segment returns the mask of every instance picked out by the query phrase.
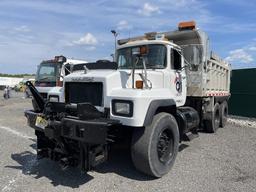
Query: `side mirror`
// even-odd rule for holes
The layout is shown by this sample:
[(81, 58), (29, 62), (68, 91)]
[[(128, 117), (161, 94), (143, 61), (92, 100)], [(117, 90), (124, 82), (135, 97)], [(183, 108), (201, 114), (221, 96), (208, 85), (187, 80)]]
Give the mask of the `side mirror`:
[(73, 68), (73, 64), (69, 64), (71, 63), (67, 64), (66, 64), (64, 68), (65, 70), (65, 75), (64, 76), (68, 75), (68, 74), (72, 73)]

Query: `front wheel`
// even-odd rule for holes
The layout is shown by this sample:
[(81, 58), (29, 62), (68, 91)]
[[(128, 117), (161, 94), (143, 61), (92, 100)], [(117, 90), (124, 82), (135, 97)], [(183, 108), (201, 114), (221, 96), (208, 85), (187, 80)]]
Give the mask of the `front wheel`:
[(151, 125), (145, 127), (145, 129), (141, 128), (135, 129), (133, 134), (131, 151), (132, 153), (132, 159), (135, 166), (138, 170), (146, 174), (159, 178), (168, 173), (172, 167), (175, 161), (178, 152), (179, 142), (179, 131), (177, 123), (175, 119), (171, 114), (165, 113), (160, 113), (155, 115), (151, 124)]

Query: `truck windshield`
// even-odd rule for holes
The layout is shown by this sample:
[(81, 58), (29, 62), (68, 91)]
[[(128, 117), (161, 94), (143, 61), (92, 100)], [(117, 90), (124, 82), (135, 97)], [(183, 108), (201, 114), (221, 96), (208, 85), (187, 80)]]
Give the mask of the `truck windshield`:
[[(166, 67), (166, 48), (164, 45), (156, 44), (149, 44), (151, 45), (147, 45), (148, 49), (148, 54), (145, 56), (144, 57), (146, 61), (146, 68), (149, 69), (162, 69)], [(134, 47), (130, 47), (124, 48), (117, 50), (117, 58), (118, 68), (121, 69), (132, 69), (133, 65), (135, 61), (136, 57), (132, 55), (132, 49), (137, 47), (135, 45)], [(137, 69), (143, 69), (143, 64), (142, 60), (139, 60), (138, 64), (134, 67)]]
[(44, 64), (40, 64), (40, 65), (37, 72), (36, 80), (40, 82), (56, 82), (56, 80), (59, 76), (59, 66), (60, 68), (59, 64), (53, 63), (42, 63)]

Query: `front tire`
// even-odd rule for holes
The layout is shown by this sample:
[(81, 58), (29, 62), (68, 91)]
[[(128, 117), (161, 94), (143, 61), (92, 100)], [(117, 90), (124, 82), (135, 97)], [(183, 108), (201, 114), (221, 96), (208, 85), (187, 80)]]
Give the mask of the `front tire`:
[(135, 129), (133, 134), (131, 150), (132, 154), (132, 159), (135, 166), (138, 170), (148, 175), (159, 178), (168, 173), (172, 167), (175, 161), (178, 152), (179, 142), (179, 131), (177, 123), (175, 118), (171, 114), (165, 113), (160, 113), (155, 115), (151, 124), (151, 125), (145, 127), (145, 129), (141, 128)]

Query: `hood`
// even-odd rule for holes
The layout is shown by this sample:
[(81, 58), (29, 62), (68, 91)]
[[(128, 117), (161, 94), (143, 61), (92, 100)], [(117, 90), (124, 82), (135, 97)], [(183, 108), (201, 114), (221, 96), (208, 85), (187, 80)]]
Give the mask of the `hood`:
[[(124, 91), (132, 88), (132, 75), (131, 70), (88, 70), (87, 73), (80, 71), (72, 73), (64, 77), (64, 81), (65, 85), (64, 90), (65, 91), (66, 86), (69, 87), (67, 90), (70, 90), (70, 86), (74, 88), (68, 95), (76, 99), (80, 100), (76, 102), (88, 102), (95, 103), (95, 106), (110, 107), (111, 100), (114, 93), (120, 93), (122, 96), (122, 91)], [(148, 70), (147, 74), (153, 89), (163, 88), (164, 84), (164, 74), (162, 71), (158, 71)], [(141, 80), (140, 74), (142, 74), (144, 70), (136, 70), (135, 76), (135, 80)], [(139, 92), (142, 90), (136, 89), (133, 90)]]
[(86, 77), (89, 77), (102, 78), (106, 77), (118, 71), (114, 70), (90, 70), (85, 73), (84, 71), (77, 71), (72, 73), (68, 75), (64, 78), (66, 82), (67, 81), (73, 81), (77, 78), (80, 77), (86, 79)]
[[(66, 82), (102, 82), (109, 88), (113, 88), (117, 87), (122, 88), (132, 88), (132, 70), (90, 70), (86, 73), (83, 71), (78, 71), (70, 74), (64, 78), (65, 83)], [(147, 77), (149, 81), (150, 84), (152, 84), (152, 88), (163, 88), (164, 86), (164, 75), (163, 71), (159, 70), (147, 70)], [(144, 74), (144, 70), (140, 70), (136, 69), (134, 77), (135, 81), (138, 80), (142, 80), (140, 75)]]

